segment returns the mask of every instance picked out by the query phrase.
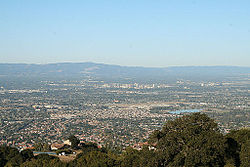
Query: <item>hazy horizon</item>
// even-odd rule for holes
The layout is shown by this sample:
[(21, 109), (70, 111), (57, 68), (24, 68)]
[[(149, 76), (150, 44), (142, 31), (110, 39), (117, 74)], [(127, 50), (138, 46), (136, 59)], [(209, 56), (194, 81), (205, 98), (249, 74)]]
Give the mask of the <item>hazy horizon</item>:
[(90, 61), (86, 62), (61, 62), (45, 63), (14, 63), (4, 63), (0, 62), (0, 66), (2, 64), (19, 65), (17, 64), (30, 65), (43, 65), (60, 64), (79, 64), (92, 63), (98, 65), (102, 65), (115, 66), (126, 67), (130, 67), (147, 68), (163, 68), (180, 67), (211, 67), (233, 67), (246, 68), (250, 68), (250, 66), (245, 66), (229, 65), (172, 65), (159, 67), (153, 66), (134, 65), (127, 65), (111, 64), (105, 63), (93, 62)]
[(12, 1), (0, 1), (0, 63), (20, 63), (33, 64), (70, 63), (92, 62), (96, 63), (126, 66), (149, 67), (194, 66), (231, 66), (250, 67), (250, 26), (250, 1), (244, 0), (237, 1), (229, 0), (215, 1), (217, 0), (205, 1), (185, 0), (175, 1), (171, 0), (163, 1), (152, 1), (148, 0), (130, 1), (101, 1), (97, 0), (91, 1), (81, 1), (77, 0), (71, 1), (60, 0), (50, 1), (35, 1), (27, 0), (19, 1), (16, 0)]

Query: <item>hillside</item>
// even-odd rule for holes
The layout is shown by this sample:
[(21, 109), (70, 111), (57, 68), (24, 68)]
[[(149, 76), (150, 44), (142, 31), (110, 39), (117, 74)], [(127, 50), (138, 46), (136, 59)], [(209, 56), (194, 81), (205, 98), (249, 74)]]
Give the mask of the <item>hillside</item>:
[(67, 63), (45, 64), (0, 64), (0, 77), (54, 77), (52, 78), (61, 77), (87, 77), (104, 78), (113, 79), (126, 78), (149, 79), (188, 79), (214, 79), (231, 77), (241, 75), (250, 75), (250, 67), (223, 66), (189, 66), (175, 67), (157, 68), (137, 67), (133, 67), (113, 65), (102, 64), (86, 62), (84, 63)]

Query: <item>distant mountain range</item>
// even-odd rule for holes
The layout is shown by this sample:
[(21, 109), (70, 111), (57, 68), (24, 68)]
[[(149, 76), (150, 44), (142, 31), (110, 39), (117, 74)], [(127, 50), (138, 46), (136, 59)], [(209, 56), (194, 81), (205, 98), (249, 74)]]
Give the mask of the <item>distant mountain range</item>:
[(139, 78), (156, 79), (179, 78), (186, 78), (184, 79), (193, 78), (210, 78), (231, 77), (241, 75), (250, 75), (250, 67), (224, 66), (188, 66), (176, 67), (156, 68), (138, 67), (134, 67), (102, 64), (87, 62), (84, 63), (66, 63), (44, 64), (9, 64), (5, 63), (0, 64), (0, 77), (64, 77), (91, 77), (115, 79), (122, 78)]

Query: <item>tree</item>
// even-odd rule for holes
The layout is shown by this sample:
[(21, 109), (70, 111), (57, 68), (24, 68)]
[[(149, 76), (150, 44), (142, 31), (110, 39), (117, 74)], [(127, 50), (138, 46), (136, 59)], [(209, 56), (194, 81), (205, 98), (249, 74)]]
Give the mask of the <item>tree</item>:
[(39, 142), (34, 145), (36, 146), (34, 146), (36, 151), (50, 151), (50, 145), (47, 143), (45, 143)]
[(99, 146), (95, 143), (81, 143), (81, 147), (82, 153), (80, 154), (87, 154), (88, 152), (95, 151), (102, 151), (97, 147)]
[(80, 140), (76, 137), (73, 135), (72, 134), (69, 138), (69, 140), (71, 143), (71, 147), (72, 149), (76, 149), (77, 148), (79, 143), (80, 143)]
[(21, 165), (24, 161), (24, 160), (21, 154), (17, 154), (17, 155), (10, 159), (6, 165), (4, 166), (7, 167), (16, 167)]
[(106, 153), (104, 153), (100, 151), (92, 151), (85, 154), (81, 154), (81, 156), (77, 157), (74, 161), (69, 163), (69, 166), (80, 167), (84, 166), (89, 167), (111, 167), (116, 165), (116, 160), (111, 156)]
[(240, 167), (249, 167), (250, 165), (250, 139), (248, 140), (241, 146), (240, 159), (241, 162)]
[(40, 154), (36, 156), (29, 161), (27, 161), (21, 164), (20, 166), (23, 167), (53, 167), (51, 166), (56, 167), (65, 167), (68, 165), (65, 163), (61, 162), (59, 158), (58, 157), (50, 156), (47, 154)]
[(121, 161), (120, 164), (121, 162), (121, 167), (137, 166), (139, 166), (139, 163), (140, 155), (139, 151), (134, 149), (130, 147), (127, 147), (125, 151), (126, 152), (123, 152)]
[(21, 154), (22, 156), (25, 161), (28, 160), (29, 160), (34, 157), (33, 153), (34, 152), (29, 149), (27, 149), (22, 151), (21, 150)]
[(179, 166), (224, 166), (224, 157), (226, 145), (226, 139), (219, 131), (217, 124), (205, 114), (195, 113), (191, 115), (187, 115), (172, 121), (168, 121), (163, 127), (161, 131), (153, 133), (150, 140), (155, 142), (157, 149), (158, 166), (172, 166), (170, 167)]
[[(8, 161), (9, 161), (13, 158), (16, 157), (21, 158), (17, 155), (19, 155), (19, 151), (15, 148), (7, 146), (0, 146), (0, 166), (5, 166)], [(13, 159), (12, 161), (14, 161)]]
[(120, 166), (123, 167), (137, 166), (140, 167), (153, 167), (157, 166), (157, 157), (154, 151), (155, 150), (148, 150), (150, 149), (146, 146), (144, 146), (142, 150), (139, 151), (134, 149), (130, 147), (126, 148), (125, 152), (121, 155), (120, 162)]
[(42, 151), (43, 149), (43, 144), (40, 142), (36, 143), (35, 143), (34, 147), (36, 148), (34, 150), (38, 151)]
[(226, 136), (226, 143), (227, 147), (226, 145), (225, 156), (225, 160), (226, 166), (230, 167), (230, 165), (232, 166), (239, 167), (240, 163), (239, 150), (239, 144), (232, 138)]
[(235, 148), (231, 143), (230, 148), (234, 151), (232, 155), (234, 156), (235, 162), (235, 166), (238, 167), (245, 167), (250, 166), (250, 129), (242, 129), (238, 130), (234, 130), (230, 131), (230, 133), (226, 135), (229, 140), (234, 140), (232, 141), (236, 142), (237, 146)]

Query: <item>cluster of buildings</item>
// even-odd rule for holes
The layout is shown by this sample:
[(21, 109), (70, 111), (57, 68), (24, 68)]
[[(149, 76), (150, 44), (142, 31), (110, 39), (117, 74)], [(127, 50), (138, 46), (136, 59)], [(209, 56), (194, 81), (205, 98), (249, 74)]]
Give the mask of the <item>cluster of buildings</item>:
[(103, 82), (85, 83), (67, 83), (58, 81), (57, 83), (43, 82), (42, 87), (35, 89), (9, 90), (2, 88), (0, 91), (0, 144), (6, 144), (13, 145), (20, 148), (28, 148), (41, 141), (48, 143), (55, 149), (60, 146), (53, 143), (63, 143), (63, 139), (72, 134), (76, 136), (83, 142), (94, 142), (100, 145), (107, 145), (111, 147), (132, 145), (137, 148), (141, 148), (137, 143), (144, 143), (153, 131), (161, 128), (166, 121), (183, 115), (169, 112), (184, 109), (199, 109), (213, 118), (217, 121), (222, 129), (227, 132), (232, 128), (236, 128), (240, 126), (250, 126), (249, 119), (249, 84), (236, 82), (226, 83), (186, 82), (182, 81), (174, 84), (169, 84), (107, 83)]

